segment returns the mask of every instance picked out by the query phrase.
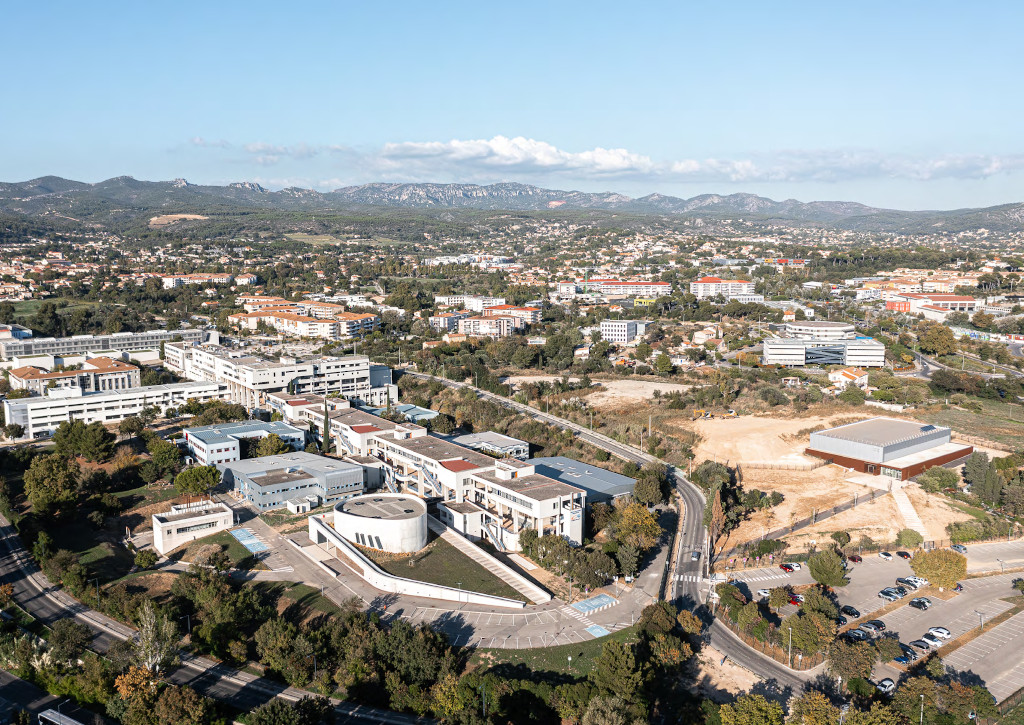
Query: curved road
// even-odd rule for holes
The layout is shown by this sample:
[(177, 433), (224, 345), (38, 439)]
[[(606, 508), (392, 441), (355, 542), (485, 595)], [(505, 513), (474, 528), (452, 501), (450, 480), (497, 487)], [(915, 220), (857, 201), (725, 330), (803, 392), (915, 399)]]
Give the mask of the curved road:
[[(94, 634), (92, 649), (104, 654), (115, 641), (137, 638), (134, 630), (89, 608), (53, 586), (25, 550), (16, 531), (6, 518), (0, 515), (0, 581), (14, 585), (14, 601), (42, 622), (50, 624), (61, 618), (72, 617), (89, 627)], [(242, 710), (250, 710), (276, 697), (294, 701), (312, 693), (243, 672), (206, 658), (183, 654), (180, 666), (167, 674), (166, 680), (178, 685), (188, 685), (211, 698), (228, 703)], [(432, 722), (428, 719), (334, 700), (341, 721), (371, 724), (411, 725)]]
[[(640, 464), (653, 463), (665, 465), (674, 488), (683, 503), (683, 523), (674, 543), (675, 564), (669, 574), (668, 598), (681, 607), (694, 610), (704, 603), (707, 592), (703, 590), (707, 558), (705, 530), (703, 524), (705, 498), (701, 489), (689, 481), (679, 469), (635, 447), (622, 443), (579, 424), (470, 385), (427, 374), (403, 370), (402, 374), (426, 380), (435, 380), (449, 387), (471, 389), (477, 396), (554, 426), (573, 431), (579, 438), (620, 458)], [(708, 633), (710, 643), (726, 657), (768, 680), (774, 680), (779, 687), (799, 692), (814, 674), (794, 671), (748, 647), (717, 620), (712, 620)], [(698, 560), (691, 559), (694, 551), (701, 552)]]

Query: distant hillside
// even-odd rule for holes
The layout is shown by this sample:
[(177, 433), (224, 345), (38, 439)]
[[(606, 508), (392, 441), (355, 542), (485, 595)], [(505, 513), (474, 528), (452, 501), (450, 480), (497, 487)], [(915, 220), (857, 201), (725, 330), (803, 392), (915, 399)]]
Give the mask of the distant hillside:
[(518, 183), (502, 183), (489, 185), (416, 183), (377, 183), (346, 187), (324, 193), (296, 187), (273, 192), (249, 181), (222, 186), (194, 185), (181, 178), (164, 182), (141, 181), (122, 175), (93, 185), (50, 176), (19, 183), (0, 183), (0, 212), (32, 216), (52, 216), (100, 224), (141, 217), (149, 213), (211, 212), (249, 210), (303, 211), (349, 211), (376, 208), (538, 211), (561, 209), (591, 209), (635, 214), (724, 219), (742, 218), (757, 222), (799, 226), (815, 226), (870, 232), (958, 232), (984, 228), (996, 232), (1020, 230), (1024, 221), (1024, 204), (1011, 204), (988, 208), (913, 212), (875, 208), (852, 202), (832, 201), (801, 202), (796, 200), (777, 201), (751, 194), (702, 195), (687, 199), (655, 194), (636, 199), (615, 192), (591, 193), (547, 189)]

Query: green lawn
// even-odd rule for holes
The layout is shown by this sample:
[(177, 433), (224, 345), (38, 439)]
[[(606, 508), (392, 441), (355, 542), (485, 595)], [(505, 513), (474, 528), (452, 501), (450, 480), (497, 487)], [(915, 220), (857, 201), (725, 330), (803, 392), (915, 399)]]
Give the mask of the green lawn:
[(340, 614), (342, 610), (330, 600), (320, 594), (319, 590), (304, 584), (283, 582), (254, 582), (245, 585), (255, 588), (276, 600), (284, 599), (293, 602), (303, 609), (307, 614), (320, 613), (331, 615)]
[(962, 434), (977, 436), (1008, 445), (1014, 448), (1024, 447), (1024, 406), (1004, 400), (974, 399), (981, 404), (981, 411), (976, 413), (951, 407), (945, 411), (934, 407), (922, 409), (912, 413), (916, 417), (926, 422), (949, 427)]
[(192, 560), (192, 556), (203, 546), (218, 545), (226, 552), (232, 568), (247, 570), (254, 568), (256, 560), (251, 552), (247, 549), (233, 536), (227, 531), (222, 531), (215, 534), (194, 541), (185, 548), (172, 553), (169, 558), (179, 561), (186, 560)]
[(363, 552), (383, 569), (396, 576), (447, 586), (490, 595), (523, 600), (523, 596), (509, 585), (477, 564), (446, 541), (437, 537), (421, 551), (404, 557), (364, 549)]
[(110, 541), (96, 541), (100, 534), (84, 517), (61, 522), (58, 526), (47, 527), (47, 531), (53, 537), (55, 549), (68, 549), (77, 555), (80, 562), (87, 567), (92, 577), (99, 577), (102, 583), (118, 579), (127, 574), (134, 563), (134, 554), (121, 544)]
[(980, 521), (984, 521), (989, 518), (989, 514), (983, 510), (954, 499), (947, 499), (947, 503), (951, 506), (971, 516)]
[[(473, 651), (469, 661), (469, 666), (487, 669), (500, 665), (508, 665), (515, 666), (524, 665), (534, 672), (543, 673), (549, 672), (580, 677), (587, 675), (593, 667), (594, 661), (599, 654), (604, 643), (613, 640), (629, 643), (637, 642), (636, 628), (630, 627), (619, 631), (608, 636), (571, 645), (564, 645), (553, 647), (514, 650), (480, 648)], [(569, 655), (572, 659), (571, 667), (568, 660)]]
[[(54, 302), (59, 304), (61, 300), (54, 298), (47, 299), (34, 299), (17, 302), (14, 303), (15, 311), (15, 315), (23, 320), (35, 314), (43, 303), (48, 302)], [(67, 301), (66, 307), (61, 307), (59, 311), (66, 312), (78, 307), (93, 307), (99, 305), (99, 302), (85, 301)]]

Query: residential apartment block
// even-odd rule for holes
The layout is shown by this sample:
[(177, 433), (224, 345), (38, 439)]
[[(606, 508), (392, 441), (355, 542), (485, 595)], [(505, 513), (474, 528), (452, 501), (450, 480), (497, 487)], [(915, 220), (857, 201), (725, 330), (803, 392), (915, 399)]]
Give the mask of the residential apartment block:
[(123, 390), (140, 386), (140, 371), (136, 366), (106, 357), (97, 357), (85, 361), (80, 370), (71, 370), (51, 372), (35, 366), (18, 367), (9, 371), (9, 382), (13, 390), (24, 389), (35, 395), (43, 395), (46, 390), (54, 388), (79, 388), (86, 393)]
[(505, 298), (492, 297), (468, 295), (435, 295), (434, 300), (436, 304), (454, 307), (461, 307), (465, 309), (477, 312), (481, 312), (486, 308), (506, 304)]
[(743, 280), (726, 280), (711, 276), (705, 276), (690, 283), (690, 292), (699, 299), (711, 298), (720, 295), (727, 298), (731, 295), (744, 295), (755, 294), (755, 282)]
[(526, 325), (539, 323), (541, 320), (541, 309), (536, 307), (519, 307), (511, 305), (499, 305), (483, 309), (483, 314), (485, 317), (506, 316), (516, 318), (519, 322), (518, 328)]
[(465, 318), (458, 321), (458, 332), (469, 337), (489, 337), (494, 338), (507, 337), (513, 333), (519, 323), (518, 317), (502, 316), (486, 317), (482, 316)]
[(447, 332), (457, 330), (459, 320), (467, 318), (469, 314), (463, 311), (441, 313), (430, 316), (428, 321), (431, 328), (440, 332)]
[(25, 437), (32, 438), (53, 433), (61, 422), (76, 420), (89, 424), (94, 422), (113, 423), (138, 414), (145, 408), (157, 407), (162, 413), (168, 408), (176, 408), (193, 399), (203, 403), (215, 399), (226, 400), (230, 397), (227, 386), (212, 382), (187, 382), (165, 385), (138, 387), (120, 391), (86, 394), (79, 388), (49, 390), (46, 397), (4, 400), (3, 405), (7, 423), (21, 424), (25, 429)]
[(600, 327), (601, 339), (616, 344), (628, 344), (635, 340), (637, 336), (637, 323), (633, 320), (612, 320), (606, 319), (601, 322)]

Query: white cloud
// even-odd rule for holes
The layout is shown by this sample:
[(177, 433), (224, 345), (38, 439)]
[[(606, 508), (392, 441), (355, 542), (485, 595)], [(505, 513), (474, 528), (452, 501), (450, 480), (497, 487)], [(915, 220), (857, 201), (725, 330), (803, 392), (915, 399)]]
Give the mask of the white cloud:
[[(691, 158), (660, 160), (622, 148), (597, 148), (571, 152), (541, 140), (519, 137), (496, 136), (490, 139), (387, 143), (377, 149), (359, 150), (346, 145), (281, 145), (259, 142), (241, 145), (245, 157), (264, 167), (287, 161), (307, 161), (317, 156), (337, 177), (348, 177), (353, 181), (390, 180), (402, 181), (441, 180), (488, 182), (510, 180), (541, 182), (562, 179), (580, 182), (619, 179), (648, 182), (681, 183), (838, 183), (847, 181), (897, 179), (921, 181), (941, 179), (982, 179), (1024, 170), (1024, 155), (948, 154), (928, 157), (886, 153), (867, 149), (790, 150), (746, 154), (732, 158)], [(190, 142), (198, 147), (237, 150), (231, 143), (194, 138)], [(325, 189), (335, 178), (315, 185)]]

